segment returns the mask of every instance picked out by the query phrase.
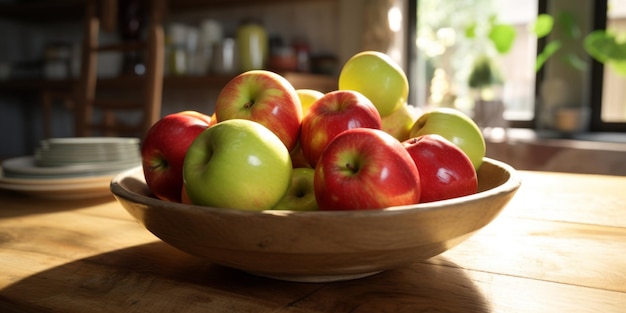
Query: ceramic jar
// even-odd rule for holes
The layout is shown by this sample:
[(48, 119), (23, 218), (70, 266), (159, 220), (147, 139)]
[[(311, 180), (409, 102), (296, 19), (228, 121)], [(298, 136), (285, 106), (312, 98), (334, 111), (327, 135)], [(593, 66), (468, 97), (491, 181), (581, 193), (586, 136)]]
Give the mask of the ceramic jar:
[(236, 33), (236, 43), (238, 51), (240, 71), (246, 71), (265, 68), (268, 57), (268, 36), (266, 31), (259, 21), (250, 19), (248, 20), (244, 20), (238, 27)]

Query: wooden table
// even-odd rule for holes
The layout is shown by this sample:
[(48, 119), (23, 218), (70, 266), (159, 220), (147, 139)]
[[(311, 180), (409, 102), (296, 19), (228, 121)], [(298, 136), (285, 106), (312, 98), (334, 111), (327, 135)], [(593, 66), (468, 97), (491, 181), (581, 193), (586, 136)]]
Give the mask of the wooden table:
[(522, 172), (523, 183), (519, 192), (496, 220), (462, 244), (437, 257), (359, 280), (329, 283), (292, 283), (262, 278), (212, 264), (181, 252), (160, 241), (136, 223), (112, 197), (79, 201), (43, 201), (4, 191), (0, 191), (0, 312), (368, 312), (626, 312), (626, 177), (532, 172)]

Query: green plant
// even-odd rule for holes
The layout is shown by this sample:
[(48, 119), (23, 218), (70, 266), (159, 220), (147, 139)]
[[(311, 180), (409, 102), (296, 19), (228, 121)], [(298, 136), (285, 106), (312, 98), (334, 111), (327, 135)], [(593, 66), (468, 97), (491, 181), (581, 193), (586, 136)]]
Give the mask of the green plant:
[[(516, 31), (514, 27), (510, 25), (498, 22), (496, 15), (491, 15), (482, 33), (479, 34), (479, 24), (475, 21), (465, 28), (465, 35), (468, 39), (477, 40), (483, 39), (491, 43), (496, 53), (502, 55), (508, 53), (511, 49), (514, 43), (516, 35)], [(488, 50), (477, 56), (474, 60), (468, 79), (468, 86), (477, 89), (483, 89), (488, 88), (494, 85), (499, 85), (503, 83), (501, 72), (490, 56)]]
[(567, 41), (576, 41), (581, 39), (582, 32), (573, 14), (566, 11), (562, 11), (557, 15), (556, 22), (552, 15), (546, 14), (539, 14), (534, 23), (529, 25), (530, 29), (538, 38), (542, 38), (546, 37), (553, 32), (555, 24), (559, 27), (562, 34), (558, 39), (551, 40), (538, 55), (536, 60), (535, 69), (537, 72), (543, 67), (547, 60), (561, 50), (563, 53), (563, 61), (578, 70), (583, 70), (587, 67), (587, 62), (573, 51), (569, 50), (563, 51), (562, 49), (567, 43)]
[[(593, 31), (583, 37), (583, 47), (585, 52), (594, 59), (601, 63), (609, 66), (622, 76), (626, 76), (626, 42), (624, 42), (624, 34), (616, 34), (608, 30), (601, 29)], [(582, 33), (574, 16), (566, 10), (558, 14), (556, 24), (560, 27), (563, 34), (562, 39), (555, 39), (546, 44), (543, 50), (538, 54), (535, 67), (536, 71), (540, 70), (548, 59), (562, 49), (563, 45), (563, 40), (580, 40)], [(535, 22), (531, 25), (531, 30), (539, 39), (547, 36), (553, 31), (555, 24), (554, 17), (548, 14), (540, 14)], [(585, 70), (587, 66), (587, 62), (571, 51), (565, 51), (563, 60), (574, 68), (580, 70)]]
[(606, 30), (597, 30), (588, 34), (583, 41), (584, 47), (588, 54), (599, 62), (608, 65), (620, 75), (626, 76), (626, 42), (624, 42), (624, 34), (615, 34)]
[[(502, 54), (508, 53), (512, 47), (515, 40), (516, 34), (515, 28), (511, 25), (500, 23), (497, 19), (496, 15), (491, 15), (488, 20), (486, 35), (487, 39), (492, 43), (497, 53)], [(478, 37), (477, 32), (478, 25), (475, 21), (465, 28), (465, 36), (470, 39), (474, 39)]]
[(503, 83), (503, 80), (500, 71), (492, 61), (491, 58), (486, 55), (481, 55), (476, 58), (474, 62), (468, 79), (468, 83), (469, 87), (479, 89), (487, 88), (493, 85), (498, 85)]

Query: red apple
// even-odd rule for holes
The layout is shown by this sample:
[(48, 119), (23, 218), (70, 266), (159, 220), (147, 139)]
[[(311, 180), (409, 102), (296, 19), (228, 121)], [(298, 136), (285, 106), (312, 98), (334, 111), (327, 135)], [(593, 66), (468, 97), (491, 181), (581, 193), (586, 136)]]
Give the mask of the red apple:
[(402, 143), (382, 130), (366, 128), (357, 128), (343, 131), (331, 141), (320, 157), (318, 165), (315, 169), (314, 184), (315, 195), (320, 210), (356, 210), (379, 209), (394, 206), (417, 204), (420, 200), (420, 178), (416, 165)]
[(291, 83), (279, 74), (264, 70), (252, 70), (240, 74), (227, 83), (220, 92), (216, 101), (215, 113), (217, 122), (232, 119), (245, 119), (255, 121), (269, 129), (280, 138), (289, 151), (293, 148), (298, 139), (303, 114), (299, 96)]
[(312, 167), (306, 159), (303, 154), (301, 146), (299, 141), (298, 141), (290, 152), (290, 155), (292, 163), (293, 168), (312, 168)]
[(146, 134), (141, 145), (142, 166), (147, 185), (154, 195), (163, 200), (177, 202), (181, 202), (181, 192), (183, 183), (182, 172), (184, 159), (189, 146), (198, 135), (210, 126), (211, 122), (210, 116), (194, 111), (185, 111), (167, 115), (155, 123)]
[(189, 204), (192, 205), (193, 203), (189, 197), (186, 190), (186, 187), (183, 181), (183, 186), (181, 192), (181, 203), (185, 204)]
[(410, 138), (417, 137), (428, 134), (436, 134), (442, 136), (463, 150), (473, 163), (475, 170), (478, 170), (483, 161), (486, 151), (486, 144), (481, 130), (475, 122), (468, 115), (457, 109), (441, 107), (423, 113), (415, 122), (410, 131)]
[(476, 172), (469, 157), (457, 146), (450, 141), (439, 135), (432, 134), (415, 137), (407, 140), (402, 143), (411, 156), (416, 165), (419, 172), (422, 187), (421, 192), (421, 202), (429, 202), (448, 199), (472, 194), (476, 193), (478, 184)]
[(347, 90), (340, 90), (327, 93), (312, 104), (307, 115), (303, 118), (300, 139), (300, 143), (304, 157), (313, 168), (316, 164), (324, 149), (331, 140), (340, 133), (349, 129), (358, 128), (364, 128), (381, 129), (382, 125), (381, 118), (376, 108), (370, 100), (357, 91)]

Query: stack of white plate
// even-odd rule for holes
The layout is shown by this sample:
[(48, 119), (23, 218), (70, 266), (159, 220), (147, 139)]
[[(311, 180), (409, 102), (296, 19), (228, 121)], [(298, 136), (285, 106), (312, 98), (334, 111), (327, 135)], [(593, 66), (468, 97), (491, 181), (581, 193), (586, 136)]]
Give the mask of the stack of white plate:
[(141, 165), (140, 146), (140, 140), (136, 138), (104, 137), (83, 137), (81, 138), (54, 138), (42, 140), (34, 156), (25, 156), (5, 160), (2, 164), (2, 174), (0, 178), (0, 188), (15, 190), (35, 196), (60, 199), (83, 198), (110, 195), (109, 182), (119, 172)]

